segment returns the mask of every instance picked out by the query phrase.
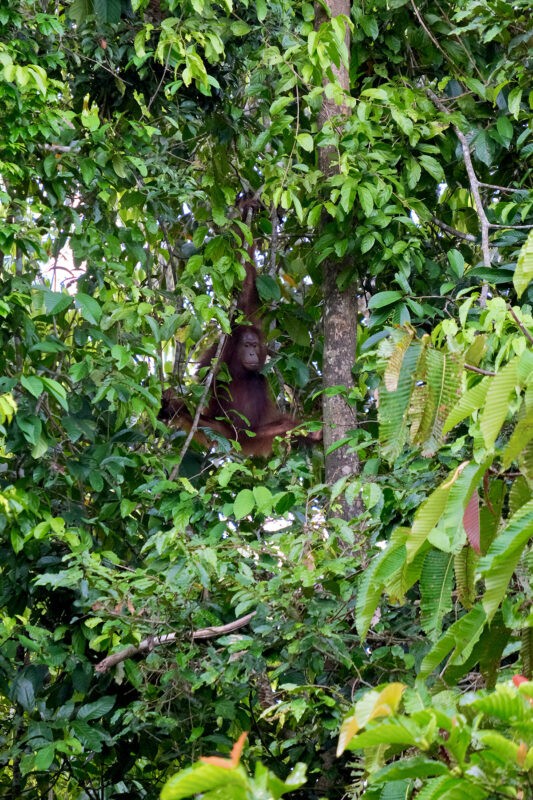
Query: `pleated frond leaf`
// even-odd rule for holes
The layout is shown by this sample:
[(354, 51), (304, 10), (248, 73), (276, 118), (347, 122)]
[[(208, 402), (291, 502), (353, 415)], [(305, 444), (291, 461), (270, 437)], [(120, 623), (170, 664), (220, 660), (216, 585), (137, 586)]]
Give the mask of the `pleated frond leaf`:
[(382, 444), (382, 455), (392, 461), (396, 459), (401, 452), (407, 439), (408, 425), (409, 420), (408, 413), (418, 362), (423, 351), (421, 342), (413, 342), (403, 354), (402, 358), (401, 346), (391, 358), (393, 369), (390, 373), (386, 372), (388, 385), (397, 387), (389, 392), (385, 385), (380, 393), (378, 415), (380, 426), (380, 437)]
[(463, 517), (471, 496), (481, 481), (484, 474), (490, 464), (490, 459), (480, 465), (473, 462), (465, 462), (455, 469), (449, 478), (432, 492), (416, 513), (410, 535), (406, 545), (408, 560), (412, 560), (427, 540), (444, 552), (458, 553), (467, 540), (463, 522)]
[(510, 520), (504, 531), (494, 539), (487, 553), (480, 561), (479, 570), (485, 579), (485, 593), (482, 600), (485, 611), (489, 620), (493, 617), (500, 604), (504, 598), (513, 573), (528, 542), (533, 535), (533, 500), (531, 500), (520, 508)]
[(456, 404), (461, 392), (461, 383), (464, 364), (462, 358), (457, 354), (450, 354), (428, 348), (426, 355), (426, 380), (427, 390), (423, 416), (418, 430), (414, 436), (411, 430), (411, 438), (413, 443), (422, 445), (422, 454), (428, 456), (433, 455), (442, 441), (444, 424), (451, 410)]
[(424, 658), (420, 666), (419, 677), (424, 679), (447, 658), (447, 665), (451, 666), (465, 663), (479, 639), (487, 621), (487, 617), (482, 605), (476, 605), (474, 608), (450, 626)]
[(422, 627), (431, 640), (436, 640), (441, 633), (443, 617), (452, 610), (452, 596), (454, 575), (453, 564), (453, 558), (451, 554), (432, 549), (427, 553), (423, 566), (420, 581), (421, 603), (420, 601)]
[(480, 420), (480, 425), (485, 445), (489, 449), (493, 447), (507, 416), (509, 412), (509, 402), (511, 395), (516, 392), (518, 381), (518, 367), (519, 357), (517, 356), (504, 366), (490, 382)]
[(358, 586), (356, 613), (356, 624), (359, 635), (362, 639), (366, 637), (374, 614), (384, 591), (392, 576), (400, 570), (405, 562), (405, 542), (407, 535), (407, 529), (396, 529), (386, 549), (375, 557), (365, 571)]
[(429, 338), (425, 337), (421, 340), (413, 340), (412, 334), (406, 334), (397, 344), (389, 359), (385, 370), (379, 406), (380, 437), (384, 446), (382, 453), (390, 460), (397, 458), (408, 439), (412, 444), (421, 446), (424, 455), (432, 455), (442, 442), (444, 424), (452, 409), (456, 405), (461, 392), (464, 361), (463, 357), (455, 353), (450, 354), (431, 347)]
[(513, 282), (519, 299), (523, 293), (527, 288), (530, 282), (533, 281), (533, 231), (530, 231), (529, 235), (521, 250), (517, 261), (517, 265), (513, 277)]

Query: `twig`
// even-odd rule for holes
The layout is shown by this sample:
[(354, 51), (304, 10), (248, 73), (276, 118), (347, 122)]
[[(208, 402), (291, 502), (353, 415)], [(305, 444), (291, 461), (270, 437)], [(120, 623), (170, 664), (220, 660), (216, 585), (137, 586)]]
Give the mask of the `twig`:
[(533, 224), (519, 225), (507, 225), (492, 223), (488, 223), (488, 228), (499, 229), (508, 229), (513, 230), (522, 229), (529, 230), (533, 228)]
[(279, 220), (276, 206), (272, 203), (271, 210), (270, 219), (272, 227), (271, 240), (270, 238), (269, 269), (268, 271), (270, 276), (275, 276), (276, 272), (277, 253), (279, 232), (278, 229)]
[[(481, 243), (484, 267), (490, 268), (491, 262), (489, 243), (489, 222), (487, 218), (481, 197), (480, 190), (480, 184), (475, 172), (471, 156), (469, 144), (467, 139), (463, 132), (455, 125), (452, 126), (454, 130), (462, 148), (465, 165), (480, 224), (481, 232)], [(437, 108), (447, 115), (451, 115), (448, 109), (445, 105), (429, 87), (426, 92)], [(480, 298), (480, 306), (485, 307), (488, 290), (488, 284), (484, 282)]]
[(420, 25), (439, 52), (443, 55), (446, 62), (454, 63), (440, 45), (436, 38), (433, 35), (431, 31), (426, 25), (424, 20), (421, 15), (419, 10), (415, 4), (413, 0), (411, 0), (411, 5), (418, 20)]
[[(174, 642), (178, 639), (178, 633), (174, 632), (158, 636), (150, 636), (140, 642), (139, 645), (131, 645), (116, 653), (109, 655), (94, 666), (97, 673), (104, 673), (117, 664), (142, 652), (150, 652), (157, 646)], [(192, 641), (214, 638), (234, 631), (248, 624), (255, 615), (254, 611), (230, 623), (220, 626), (214, 626), (193, 631), (191, 637)]]
[(522, 188), (508, 187), (492, 184), (487, 183), (479, 181), (479, 186), (490, 189), (492, 189), (504, 192), (510, 192), (527, 193), (528, 190)]
[(472, 234), (462, 232), (448, 225), (442, 221), (435, 217), (431, 217), (431, 222), (444, 231), (457, 238), (463, 239), (467, 241), (474, 242), (476, 241), (476, 237)]
[(464, 364), (464, 368), (469, 371), (475, 372), (475, 373), (494, 377), (498, 374), (497, 373), (479, 368), (472, 365), (466, 364)]
[[(174, 466), (169, 477), (169, 481), (174, 481), (177, 476), (182, 461), (197, 430), (202, 411), (204, 407), (215, 375), (217, 370), (223, 348), (226, 342), (227, 335), (223, 334), (220, 339), (208, 374), (205, 381), (205, 387), (195, 413), (191, 427), (179, 454), (178, 461)], [(234, 308), (230, 312), (230, 317), (232, 315)]]
[(528, 330), (518, 318), (515, 312), (512, 307), (508, 304), (508, 309), (511, 315), (519, 328), (529, 341), (533, 344), (533, 337)]

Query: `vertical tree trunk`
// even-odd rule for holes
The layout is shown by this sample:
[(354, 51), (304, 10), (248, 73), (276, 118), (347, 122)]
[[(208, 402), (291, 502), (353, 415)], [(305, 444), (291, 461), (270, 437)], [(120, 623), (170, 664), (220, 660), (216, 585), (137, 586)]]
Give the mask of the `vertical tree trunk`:
[[(343, 386), (349, 391), (354, 385), (352, 370), (355, 361), (357, 322), (357, 297), (354, 285), (341, 290), (338, 284), (338, 279), (344, 265), (343, 261), (329, 258), (323, 262), (324, 316), (323, 386), (325, 390), (334, 386)], [(324, 427), (324, 444), (326, 451), (331, 445), (345, 437), (347, 431), (354, 428), (356, 424), (355, 410), (350, 407), (342, 395), (329, 396), (324, 392), (323, 405)], [(359, 474), (359, 461), (356, 454), (345, 445), (326, 455), (326, 482), (331, 485), (340, 478)], [(317, 28), (330, 17), (344, 15), (350, 17), (350, 0), (326, 0), (329, 16), (318, 2), (315, 6)], [(342, 126), (342, 117), (347, 117), (350, 112), (346, 105), (339, 105), (324, 95), (319, 121), (320, 128), (330, 119), (337, 118), (338, 124)], [(329, 145), (319, 150), (319, 167), (326, 176), (332, 176), (337, 170), (335, 163), (336, 149)], [(339, 68), (332, 64), (332, 70), (343, 89), (349, 91), (349, 74), (347, 65), (341, 63)], [(358, 502), (351, 506), (344, 502), (342, 515), (349, 519), (360, 511)], [(349, 53), (350, 35), (347, 27), (345, 41)]]

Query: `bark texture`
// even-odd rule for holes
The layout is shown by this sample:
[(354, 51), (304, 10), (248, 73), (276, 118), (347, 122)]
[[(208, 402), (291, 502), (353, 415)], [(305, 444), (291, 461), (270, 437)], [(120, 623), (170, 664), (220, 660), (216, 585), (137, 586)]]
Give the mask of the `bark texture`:
[[(338, 279), (345, 262), (330, 258), (325, 260), (323, 268), (324, 306), (324, 320), (323, 386), (325, 390), (334, 386), (344, 386), (348, 391), (354, 384), (352, 369), (355, 362), (357, 322), (357, 296), (354, 284), (342, 290), (338, 287)], [(345, 437), (346, 433), (356, 425), (355, 411), (340, 394), (329, 397), (324, 393), (323, 406), (324, 428), (324, 444), (326, 451), (331, 445)], [(344, 445), (326, 456), (326, 482), (331, 485), (340, 478), (359, 474), (359, 462), (356, 454)], [(319, 118), (320, 128), (333, 119), (335, 125), (342, 127), (343, 119), (349, 116), (350, 110), (345, 104), (340, 105), (325, 95)], [(350, 16), (350, 0), (325, 0), (330, 13), (326, 15), (320, 4), (315, 5), (317, 28), (330, 17), (341, 15)], [(337, 152), (335, 147), (329, 146), (319, 150), (319, 166), (324, 175), (331, 176), (337, 172)], [(349, 91), (349, 73), (347, 65), (341, 63), (339, 67), (332, 65), (332, 70), (337, 80), (344, 90)], [(345, 502), (341, 514), (349, 519), (360, 511), (359, 505), (349, 506)], [(349, 53), (350, 37), (347, 27), (345, 41)]]

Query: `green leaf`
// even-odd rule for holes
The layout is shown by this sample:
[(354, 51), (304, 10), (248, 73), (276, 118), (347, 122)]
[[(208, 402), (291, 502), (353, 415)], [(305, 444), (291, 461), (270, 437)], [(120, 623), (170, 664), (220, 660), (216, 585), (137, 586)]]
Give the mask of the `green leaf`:
[(52, 395), (65, 411), (68, 411), (67, 393), (63, 386), (53, 379), (47, 378), (43, 376), (41, 379), (45, 389)]
[(39, 377), (35, 376), (26, 376), (22, 375), (21, 378), (21, 385), (31, 394), (36, 398), (40, 397), (44, 390), (44, 386), (43, 382)]
[(281, 294), (279, 286), (276, 280), (271, 276), (262, 274), (257, 277), (256, 284), (260, 298), (266, 302), (276, 302), (280, 300)]
[(504, 366), (491, 381), (487, 393), (485, 404), (480, 417), (480, 427), (486, 447), (490, 449), (494, 446), (497, 437), (508, 414), (509, 406), (509, 396), (514, 393), (518, 382), (518, 367), (519, 357), (517, 356)]
[(257, 508), (259, 513), (270, 514), (272, 510), (273, 497), (271, 492), (266, 486), (255, 486), (252, 491)]
[(499, 116), (497, 120), (497, 128), (498, 132), (503, 139), (509, 142), (512, 140), (514, 131), (512, 124), (507, 117), (503, 116)]
[(92, 703), (82, 705), (79, 710), (77, 716), (81, 720), (95, 720), (105, 716), (111, 711), (115, 704), (116, 698), (112, 696), (104, 696)]
[(425, 558), (420, 579), (421, 603), (420, 603), (422, 627), (432, 641), (441, 634), (443, 616), (452, 610), (452, 600), (454, 569), (454, 560), (451, 554), (434, 550), (430, 550)]
[(404, 717), (399, 718), (390, 718), (369, 728), (361, 733), (352, 737), (346, 746), (346, 750), (354, 750), (383, 745), (388, 745), (392, 744), (396, 745), (413, 746), (415, 745), (420, 733), (415, 723)]
[(425, 777), (448, 774), (448, 767), (442, 762), (429, 759), (423, 756), (415, 756), (388, 764), (377, 772), (370, 776), (370, 784), (377, 784), (409, 778), (418, 779)]
[(443, 775), (427, 782), (420, 792), (417, 795), (417, 800), (468, 800), (484, 800), (489, 797), (489, 791), (474, 783), (467, 779)]
[(472, 494), (479, 484), (492, 460), (488, 459), (480, 465), (474, 462), (465, 462), (452, 472), (448, 479), (433, 491), (417, 512), (414, 519), (411, 534), (406, 545), (409, 563), (415, 556), (427, 541), (447, 553), (458, 553), (467, 540), (463, 524), (463, 515)]
[(522, 89), (516, 86), (509, 94), (508, 101), (508, 105), (509, 111), (514, 118), (518, 119), (520, 112), (522, 96)]
[(505, 529), (494, 539), (487, 553), (479, 562), (479, 570), (485, 579), (485, 593), (482, 599), (483, 605), (488, 618), (491, 619), (505, 596), (510, 580), (528, 541), (533, 535), (533, 500), (531, 500), (521, 507), (511, 519)]
[(431, 156), (425, 154), (419, 155), (419, 162), (423, 169), (431, 175), (438, 183), (445, 183), (445, 176), (442, 167), (438, 161)]
[(233, 507), (235, 518), (238, 520), (243, 518), (251, 513), (256, 504), (255, 498), (253, 492), (249, 489), (242, 489), (237, 495), (234, 502)]
[(464, 616), (450, 626), (421, 662), (419, 673), (419, 678), (424, 679), (435, 669), (440, 666), (446, 657), (451, 653), (448, 665), (465, 663), (473, 648), (479, 639), (487, 621), (486, 613), (481, 605), (477, 605)]
[(456, 249), (453, 248), (448, 251), (447, 256), (450, 266), (456, 277), (460, 278), (463, 276), (465, 267), (465, 262), (464, 258), (460, 252)]
[(92, 723), (82, 719), (77, 719), (72, 721), (71, 726), (72, 732), (80, 742), (85, 751), (101, 752), (104, 743), (108, 742), (108, 738), (107, 734)]
[(378, 410), (380, 437), (383, 443), (382, 455), (392, 461), (399, 455), (405, 445), (408, 421), (407, 412), (411, 399), (413, 387), (413, 377), (416, 373), (418, 364), (423, 354), (423, 349), (419, 341), (411, 342), (411, 336), (407, 335), (400, 343), (391, 357), (384, 376), (385, 387), (380, 396), (380, 402)]
[(85, 158), (80, 163), (80, 167), (84, 183), (88, 187), (90, 186), (96, 173), (96, 166), (95, 162), (91, 159)]
[(55, 753), (55, 744), (50, 744), (37, 750), (35, 754), (35, 767), (38, 771), (45, 772), (49, 769), (54, 759)]
[(399, 291), (393, 290), (391, 291), (384, 291), (377, 293), (371, 297), (368, 306), (371, 309), (376, 309), (391, 305), (403, 298), (403, 293)]
[(521, 297), (533, 279), (533, 230), (529, 232), (528, 238), (521, 249), (518, 257), (517, 264), (513, 277), (513, 283), (518, 297)]
[(400, 569), (405, 560), (405, 545), (406, 533), (402, 533), (396, 530), (390, 542), (383, 552), (374, 557), (367, 568), (363, 573), (358, 586), (356, 612), (356, 626), (361, 639), (365, 638), (367, 634), (380, 599), (392, 575)]
[(377, 39), (379, 34), (379, 30), (378, 23), (376, 18), (365, 15), (363, 15), (360, 20), (361, 27), (364, 29), (365, 34), (373, 39)]
[(449, 413), (442, 430), (444, 435), (452, 429), (456, 425), (483, 405), (490, 385), (490, 378), (486, 377), (479, 383), (465, 393), (456, 403)]
[(235, 36), (244, 36), (248, 34), (251, 30), (249, 25), (245, 22), (241, 20), (237, 20), (232, 22), (230, 27), (232, 32)]
[(308, 152), (312, 152), (314, 148), (314, 141), (312, 136), (308, 133), (302, 133), (297, 135), (296, 140), (299, 146)]
[(368, 218), (372, 214), (374, 206), (374, 199), (371, 190), (367, 187), (360, 185), (357, 188), (357, 195), (359, 199), (363, 212)]
[(259, 22), (263, 22), (267, 16), (267, 7), (266, 0), (255, 0), (256, 9), (257, 17)]
[(77, 292), (75, 299), (75, 305), (80, 311), (84, 319), (94, 325), (98, 325), (103, 313), (100, 305), (96, 299), (91, 296), (81, 292)]
[[(183, 770), (168, 780), (161, 792), (161, 800), (181, 800), (197, 794), (211, 791), (217, 789), (224, 790), (225, 796), (237, 800), (244, 800), (248, 795), (244, 792), (249, 782), (241, 766), (233, 769), (226, 769), (211, 764), (197, 763), (192, 766)], [(220, 798), (224, 795), (219, 793)]]
[(37, 296), (41, 295), (42, 301), (45, 307), (47, 315), (58, 315), (68, 308), (73, 303), (73, 297), (63, 292), (56, 292), (46, 288), (35, 291)]
[(449, 412), (456, 405), (461, 389), (461, 380), (463, 369), (463, 360), (461, 355), (457, 353), (448, 353), (428, 347), (425, 351), (425, 367), (422, 375), (423, 385), (413, 386), (413, 391), (410, 412), (412, 419), (410, 437), (412, 442), (423, 445), (422, 453), (425, 457), (433, 455), (442, 442), (444, 424)]

